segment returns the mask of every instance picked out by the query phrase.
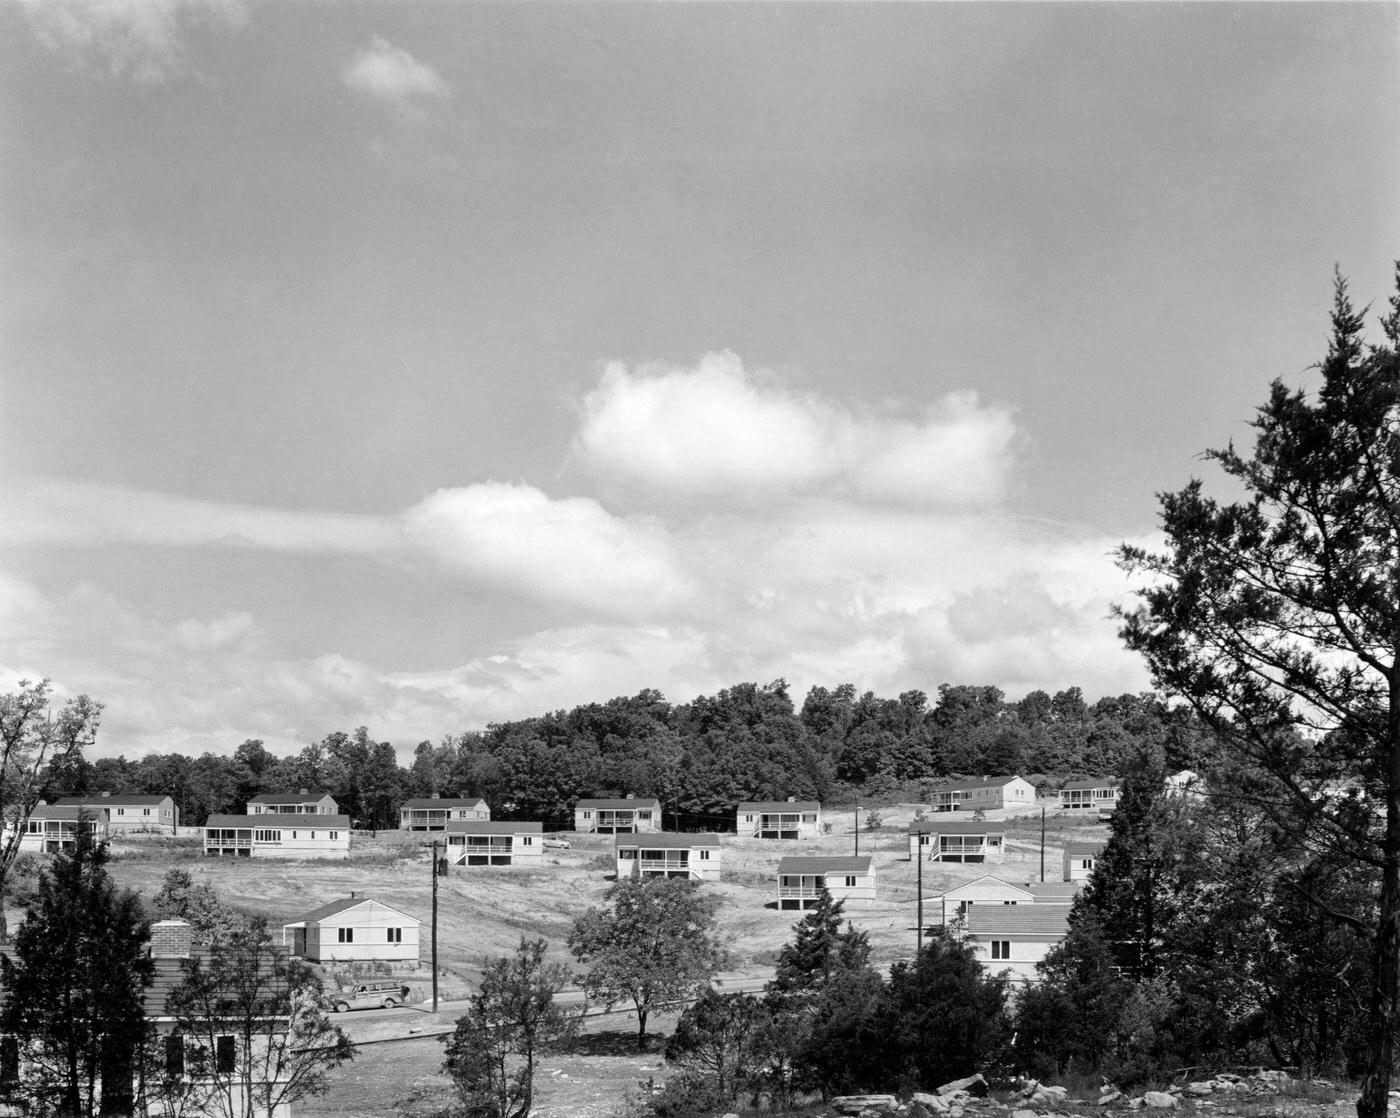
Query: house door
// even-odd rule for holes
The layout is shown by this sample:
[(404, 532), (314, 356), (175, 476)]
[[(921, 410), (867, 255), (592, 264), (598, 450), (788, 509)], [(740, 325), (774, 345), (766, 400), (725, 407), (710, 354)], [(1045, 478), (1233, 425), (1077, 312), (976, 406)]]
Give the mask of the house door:
[(305, 956), (306, 952), (306, 930), (303, 926), (293, 929), (294, 935), (294, 940), (292, 953), (297, 956)]

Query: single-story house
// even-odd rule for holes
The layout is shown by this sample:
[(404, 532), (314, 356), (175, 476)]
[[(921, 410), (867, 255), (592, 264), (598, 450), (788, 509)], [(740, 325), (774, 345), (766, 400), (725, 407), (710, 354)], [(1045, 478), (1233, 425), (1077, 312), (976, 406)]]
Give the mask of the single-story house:
[(742, 836), (771, 839), (794, 839), (815, 837), (820, 834), (821, 810), (819, 802), (790, 800), (784, 801), (741, 802), (736, 808), (736, 832)]
[(1106, 777), (1068, 781), (1059, 792), (1061, 810), (1077, 811), (1111, 809), (1116, 807), (1122, 783), (1116, 778)]
[(722, 851), (719, 836), (713, 833), (654, 833), (641, 837), (634, 835), (618, 835), (615, 840), (616, 872), (619, 881), (624, 877), (682, 877), (690, 880), (711, 881), (720, 880)]
[(87, 829), (100, 841), (109, 837), (107, 809), (88, 809), (77, 806), (48, 805), (41, 801), (31, 811), (24, 834), (19, 838), (21, 852), (54, 853), (70, 849), (75, 845), (80, 813), (87, 817)]
[(1034, 895), (1036, 904), (1048, 904), (1071, 905), (1083, 886), (1083, 881), (1059, 882), (1030, 882), (1025, 887)]
[(447, 823), (455, 821), (490, 821), (490, 810), (485, 800), (478, 797), (456, 797), (444, 798), (435, 793), (430, 797), (408, 799), (400, 807), (400, 829), (420, 831), (437, 831), (445, 829)]
[(1092, 842), (1072, 841), (1066, 843), (1063, 855), (1063, 880), (1068, 883), (1088, 881), (1106, 844), (1102, 842)]
[(309, 912), (299, 920), (283, 925), (283, 942), (293, 954), (317, 963), (338, 962), (378, 962), (416, 964), (419, 958), (419, 936), (421, 921), (376, 899), (351, 894), (349, 898), (328, 903)]
[(251, 798), (246, 805), (246, 815), (266, 814), (290, 815), (301, 814), (340, 815), (339, 806), (330, 793), (312, 792), (303, 789), (293, 793), (261, 793)]
[(997, 810), (1014, 807), (1034, 807), (1036, 796), (1035, 787), (1017, 775), (945, 782), (931, 793), (931, 808), (936, 812), (956, 811)]
[(139, 832), (176, 834), (179, 821), (179, 811), (170, 795), (146, 795), (104, 792), (91, 795), (62, 797), (55, 802), (56, 806), (82, 807), (94, 812), (104, 809), (108, 814), (108, 834), (115, 835), (124, 832)]
[(213, 856), (266, 857), (304, 859), (348, 859), (350, 840), (350, 821), (348, 816), (337, 814), (262, 814), (255, 815), (214, 814), (208, 817), (204, 829), (205, 855)]
[(777, 868), (777, 900), (779, 909), (812, 907), (818, 902), (821, 890), (824, 886), (835, 900), (872, 900), (876, 898), (877, 874), (871, 858), (866, 856), (789, 856), (781, 859)]
[(923, 857), (931, 861), (952, 862), (1002, 862), (1005, 856), (1005, 833), (1001, 828), (968, 821), (921, 821), (910, 825), (908, 833), (909, 858)]
[(978, 961), (991, 976), (1008, 970), (1013, 982), (1024, 983), (1037, 979), (1035, 966), (1067, 936), (1069, 907), (1062, 905), (1029, 904), (1012, 906), (984, 905), (969, 909), (964, 919), (964, 940), (973, 948)]
[(575, 805), (575, 830), (584, 833), (618, 833), (659, 832), (662, 828), (660, 801), (654, 798), (640, 799), (629, 796), (621, 799), (580, 799)]
[(942, 922), (945, 926), (960, 918), (964, 918), (973, 907), (980, 905), (1010, 906), (1035, 903), (1036, 898), (1028, 886), (1012, 884), (994, 876), (988, 875), (958, 886), (932, 899), (941, 911)]
[(445, 827), (446, 857), (450, 864), (469, 866), (540, 866), (543, 860), (543, 824), (535, 821), (496, 822), (467, 820), (450, 822)]

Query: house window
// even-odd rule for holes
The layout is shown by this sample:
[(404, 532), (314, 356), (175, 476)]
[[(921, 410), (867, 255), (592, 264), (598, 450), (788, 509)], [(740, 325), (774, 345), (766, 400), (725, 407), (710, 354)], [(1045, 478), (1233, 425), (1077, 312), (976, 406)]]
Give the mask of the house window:
[(744, 822), (749, 823), (754, 823), (754, 816), (751, 814), (746, 814), (744, 817)]
[(280, 842), (282, 833), (278, 830), (260, 829), (254, 831), (254, 839), (258, 842)]
[(216, 1070), (222, 1074), (232, 1074), (236, 1069), (236, 1051), (235, 1038), (231, 1035), (224, 1035), (216, 1038)]
[(525, 846), (533, 846), (533, 836), (520, 836), (521, 845)]
[(847, 875), (845, 878), (845, 883), (846, 887), (851, 888), (856, 887), (857, 879), (855, 875)]
[(649, 821), (653, 814), (649, 811), (638, 811), (635, 817), (639, 820), (645, 820)]
[(991, 942), (991, 958), (994, 960), (1010, 960), (1010, 941), (1000, 940), (995, 940)]
[(814, 824), (816, 821), (816, 815), (813, 813), (803, 813), (801, 819), (804, 824)]
[(1092, 858), (1081, 859), (1080, 868), (1084, 870), (1093, 870), (1094, 862)]
[(328, 834), (329, 839), (333, 841), (338, 840), (338, 831), (329, 831)]
[(124, 808), (118, 807), (116, 810), (116, 814), (120, 816), (124, 814)]
[(292, 832), (292, 839), (295, 840), (298, 838), (298, 833), (295, 829)]
[(710, 856), (710, 851), (707, 849), (703, 849), (699, 851), (699, 858), (702, 860), (709, 860)]
[(337, 929), (338, 942), (343, 944), (354, 942), (354, 928), (341, 927)]
[(172, 1078), (182, 1078), (185, 1071), (185, 1053), (183, 1036), (177, 1035), (173, 1035), (164, 1037), (164, 1059), (166, 1074)]
[(391, 927), (386, 929), (387, 935), (386, 942), (397, 944), (402, 942), (402, 928)]
[(584, 810), (582, 814), (584, 819), (592, 819), (592, 812), (588, 810)]
[(149, 817), (151, 814), (151, 810), (148, 808), (144, 808), (142, 813), (144, 817)]

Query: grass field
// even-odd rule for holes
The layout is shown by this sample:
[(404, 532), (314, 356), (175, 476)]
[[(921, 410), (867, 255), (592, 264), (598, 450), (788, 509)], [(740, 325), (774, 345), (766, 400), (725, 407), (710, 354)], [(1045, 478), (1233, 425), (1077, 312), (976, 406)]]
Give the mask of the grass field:
[[(115, 843), (110, 870), (117, 883), (153, 897), (168, 869), (178, 865), (213, 886), (227, 903), (269, 916), (274, 926), (300, 918), (308, 910), (351, 893), (372, 897), (423, 920), (422, 959), (427, 964), (432, 878), (425, 836), (384, 833), (375, 837), (355, 836), (350, 859), (342, 862), (203, 858), (198, 839)], [(441, 997), (469, 995), (484, 963), (512, 952), (522, 936), (546, 938), (556, 958), (567, 962), (566, 937), (575, 916), (602, 901), (612, 881), (612, 836), (569, 835), (571, 850), (547, 850), (542, 869), (455, 867), (439, 881), (439, 956)], [(723, 881), (702, 886), (720, 899), (719, 924), (733, 973), (765, 978), (800, 913), (772, 908), (777, 859), (788, 854), (852, 854), (852, 812), (827, 811), (832, 833), (799, 843), (724, 837)], [(388, 1114), (430, 1114), (448, 1102), (448, 1082), (439, 1073), (441, 1046), (437, 1039), (423, 1038), (365, 1046), (354, 1063), (338, 1072), (331, 1096), (299, 1107), (298, 1113), (364, 1118)], [(540, 1112), (548, 1118), (590, 1118), (615, 1112), (626, 1089), (649, 1075), (661, 1075), (659, 1057), (630, 1051), (631, 1027), (615, 1017), (593, 1022), (575, 1051), (551, 1058), (542, 1074)], [(878, 900), (848, 905), (847, 916), (870, 936), (874, 961), (882, 967), (913, 954), (917, 868), (908, 860), (906, 830), (917, 804), (881, 808), (882, 828), (860, 833), (860, 854), (872, 856), (878, 875)], [(924, 864), (925, 917), (936, 911), (929, 898), (990, 872), (1013, 882), (1040, 878), (1040, 816), (1036, 816), (1007, 822), (1007, 858), (1000, 866)], [(1098, 820), (1066, 819), (1052, 813), (1047, 820), (1046, 880), (1059, 881), (1063, 842), (1107, 836)], [(452, 1025), (425, 1017), (423, 1031)], [(427, 991), (429, 969), (410, 983)]]

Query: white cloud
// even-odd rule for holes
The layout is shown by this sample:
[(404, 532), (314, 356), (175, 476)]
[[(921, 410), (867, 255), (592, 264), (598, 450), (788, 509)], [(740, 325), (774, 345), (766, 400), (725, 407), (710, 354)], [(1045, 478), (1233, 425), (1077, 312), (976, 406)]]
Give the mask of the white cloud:
[(690, 596), (690, 587), (675, 558), (665, 530), (651, 522), (616, 518), (591, 498), (553, 500), (532, 486), (485, 483), (462, 488), (440, 490), (404, 514), (405, 533), (412, 547), (427, 554), (444, 567), (492, 584), (511, 587), (532, 599), (579, 604), (612, 615), (643, 617), (671, 611)]
[(346, 86), (361, 95), (389, 106), (405, 120), (417, 122), (428, 119), (432, 106), (451, 99), (451, 89), (434, 68), (380, 37), (375, 37), (370, 47), (359, 51), (342, 72), (342, 79)]
[(247, 17), (243, 0), (26, 0), (25, 10), (36, 37), (47, 48), (63, 56), (73, 67), (101, 71), (146, 85), (156, 85), (195, 73), (188, 57), (185, 39), (192, 26), (206, 22), (237, 26)]
[(980, 405), (975, 392), (955, 393), (935, 405), (897, 410), (854, 406), (791, 387), (768, 373), (747, 371), (736, 354), (708, 353), (691, 369), (648, 365), (630, 373), (621, 363), (608, 364), (597, 387), (587, 395), (574, 456), (591, 471), (631, 489), (665, 495), (726, 496), (753, 499), (807, 492), (926, 507), (982, 505), (999, 503), (1006, 489), (1017, 430), (1007, 410)]

